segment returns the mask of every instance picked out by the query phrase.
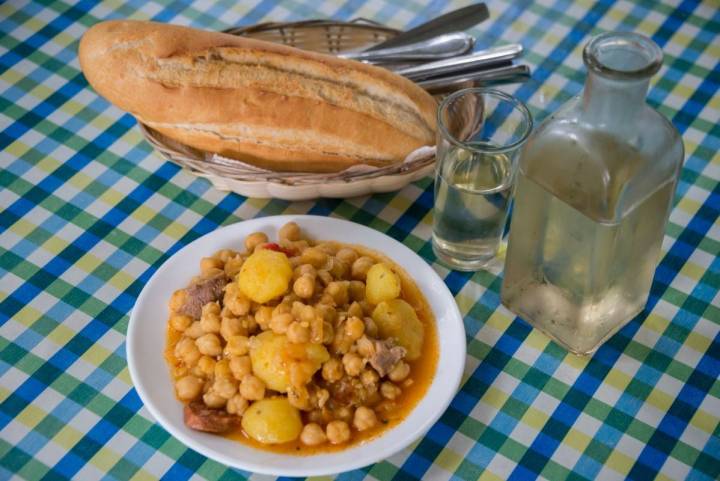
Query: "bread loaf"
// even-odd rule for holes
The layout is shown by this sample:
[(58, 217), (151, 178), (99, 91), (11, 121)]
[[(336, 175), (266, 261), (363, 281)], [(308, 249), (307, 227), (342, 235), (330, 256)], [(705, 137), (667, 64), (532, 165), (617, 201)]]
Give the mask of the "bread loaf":
[(266, 42), (220, 33), (143, 21), (107, 21), (95, 25), (84, 34), (80, 43), (79, 58), (85, 77), (98, 93), (145, 124), (168, 136), (189, 146), (235, 158), (269, 169), (288, 171), (333, 172), (361, 163), (382, 166), (400, 161), (418, 147), (434, 143), (436, 103), (430, 95), (410, 81), (382, 68)]

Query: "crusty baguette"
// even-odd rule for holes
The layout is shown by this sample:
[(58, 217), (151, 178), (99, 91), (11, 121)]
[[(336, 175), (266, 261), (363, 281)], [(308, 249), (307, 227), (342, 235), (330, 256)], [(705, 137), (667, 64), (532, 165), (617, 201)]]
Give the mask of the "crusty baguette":
[(273, 170), (332, 172), (360, 163), (383, 166), (400, 161), (415, 148), (434, 143), (436, 103), (430, 95), (409, 80), (377, 67), (262, 41), (184, 27), (138, 21), (107, 21), (95, 25), (84, 34), (80, 44), (79, 57), (84, 75), (97, 92), (150, 127), (189, 146), (239, 159)]

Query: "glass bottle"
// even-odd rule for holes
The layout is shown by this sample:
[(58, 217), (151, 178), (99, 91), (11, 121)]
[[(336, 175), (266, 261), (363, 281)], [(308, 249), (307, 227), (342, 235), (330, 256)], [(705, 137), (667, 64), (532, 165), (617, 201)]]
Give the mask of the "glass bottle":
[(585, 47), (583, 57), (588, 73), (583, 92), (543, 122), (531, 136), (521, 154), (514, 208), (501, 295), (504, 305), (574, 353), (589, 354), (642, 310), (647, 301), (684, 153), (681, 136), (669, 121), (645, 103), (650, 77), (660, 69), (663, 53), (651, 39), (637, 34), (616, 32), (597, 35)]

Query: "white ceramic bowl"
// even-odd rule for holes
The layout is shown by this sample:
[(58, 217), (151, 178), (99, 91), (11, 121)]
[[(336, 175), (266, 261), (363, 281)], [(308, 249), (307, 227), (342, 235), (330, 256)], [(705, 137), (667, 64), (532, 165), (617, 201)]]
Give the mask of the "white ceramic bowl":
[[(457, 390), (463, 370), (466, 350), (465, 334), (462, 319), (453, 297), (442, 280), (426, 262), (402, 244), (375, 230), (351, 222), (319, 216), (275, 216), (249, 220), (221, 228), (194, 241), (179, 251), (164, 263), (145, 286), (136, 303), (130, 318), (126, 345), (129, 370), (136, 389), (148, 410), (165, 429), (187, 446), (208, 457), (230, 466), (258, 473), (287, 476), (304, 476), (332, 474), (362, 467), (379, 461), (403, 449), (422, 436), (441, 417)], [(305, 456), (283, 455), (255, 449), (235, 441), (189, 429), (183, 424), (182, 405), (176, 400), (169, 371), (163, 356), (166, 339), (167, 303), (173, 291), (186, 285), (198, 271), (199, 259), (225, 247), (239, 249), (246, 234), (263, 230), (273, 240), (282, 224), (295, 220), (307, 234), (313, 238), (360, 244), (384, 253), (405, 269), (425, 295), (436, 317), (440, 353), (436, 373), (426, 395), (402, 422), (375, 439), (339, 452)]]

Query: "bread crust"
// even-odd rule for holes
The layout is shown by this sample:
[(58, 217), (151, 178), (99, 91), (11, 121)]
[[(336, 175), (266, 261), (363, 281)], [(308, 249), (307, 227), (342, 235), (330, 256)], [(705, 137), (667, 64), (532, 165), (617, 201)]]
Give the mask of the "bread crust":
[(401, 161), (414, 149), (434, 143), (436, 102), (430, 95), (409, 80), (377, 67), (271, 43), (224, 34), (150, 22), (124, 20), (98, 23), (85, 33), (80, 43), (79, 58), (85, 76), (96, 91), (152, 128), (189, 146), (235, 158), (272, 170), (332, 172), (360, 163), (382, 166)]

